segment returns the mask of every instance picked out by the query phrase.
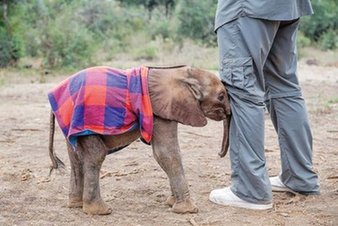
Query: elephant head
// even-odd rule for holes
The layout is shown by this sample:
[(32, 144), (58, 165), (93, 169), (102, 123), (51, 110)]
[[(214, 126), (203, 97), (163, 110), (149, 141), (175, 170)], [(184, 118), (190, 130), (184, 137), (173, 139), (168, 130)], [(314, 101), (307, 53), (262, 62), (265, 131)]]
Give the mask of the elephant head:
[(224, 129), (222, 147), (219, 156), (224, 157), (228, 149), (228, 137), (230, 118), (230, 107), (227, 92), (224, 86), (218, 77), (211, 73), (200, 69), (182, 66), (168, 68), (150, 67), (148, 78), (148, 83), (150, 98), (152, 103), (154, 115), (166, 119), (176, 121), (183, 124), (201, 128), (207, 124), (207, 118), (218, 121), (223, 120), (224, 124)]

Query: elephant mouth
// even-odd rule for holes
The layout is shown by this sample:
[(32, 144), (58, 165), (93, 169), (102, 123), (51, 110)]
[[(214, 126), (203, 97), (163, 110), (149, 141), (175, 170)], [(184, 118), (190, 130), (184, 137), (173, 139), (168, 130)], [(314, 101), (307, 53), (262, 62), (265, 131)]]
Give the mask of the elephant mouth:
[(216, 121), (220, 121), (225, 119), (226, 117), (226, 116), (225, 112), (223, 108), (218, 108), (216, 109), (212, 109), (206, 112), (206, 116), (211, 119)]

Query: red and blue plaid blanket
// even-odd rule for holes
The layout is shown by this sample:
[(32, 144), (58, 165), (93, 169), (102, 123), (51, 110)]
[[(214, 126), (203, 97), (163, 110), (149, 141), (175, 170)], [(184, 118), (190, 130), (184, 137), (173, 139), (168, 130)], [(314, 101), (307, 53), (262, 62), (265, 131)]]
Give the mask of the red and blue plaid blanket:
[(103, 66), (87, 68), (75, 74), (62, 82), (48, 94), (48, 98), (57, 121), (64, 135), (73, 146), (76, 147), (76, 140), (78, 136), (94, 134), (111, 135), (121, 134), (136, 129), (140, 129), (141, 135), (144, 140), (149, 143), (152, 137), (153, 123), (153, 114), (148, 91), (148, 84), (147, 80), (148, 72), (148, 68), (144, 67), (140, 67), (127, 70), (121, 70)]

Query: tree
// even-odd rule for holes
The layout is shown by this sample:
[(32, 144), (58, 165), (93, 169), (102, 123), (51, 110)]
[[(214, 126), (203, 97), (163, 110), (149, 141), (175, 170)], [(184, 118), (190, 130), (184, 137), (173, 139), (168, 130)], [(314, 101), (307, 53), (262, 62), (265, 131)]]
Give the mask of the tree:
[(119, 0), (122, 4), (127, 5), (141, 5), (147, 9), (149, 16), (150, 19), (151, 17), (152, 12), (156, 7), (160, 7), (161, 6), (165, 8), (165, 13), (166, 17), (170, 16), (171, 12), (174, 8), (177, 0)]
[(6, 0), (1, 0), (2, 12), (2, 18), (0, 22), (0, 67), (5, 67), (12, 64), (16, 63), (20, 56), (21, 52), (19, 41), (13, 35), (12, 29), (8, 18), (9, 4), (14, 4), (15, 2), (14, 1), (10, 2)]
[(337, 0), (313, 0), (312, 4), (314, 11), (314, 15), (307, 17), (302, 18), (300, 27), (301, 31), (305, 34), (305, 36), (309, 38), (313, 41), (319, 43), (322, 49), (326, 50), (327, 49), (333, 49), (338, 48), (338, 19), (337, 15), (338, 9), (338, 4)]
[(200, 40), (204, 43), (211, 44), (216, 44), (216, 36), (213, 32), (214, 20), (216, 9), (216, 0), (209, 1), (193, 0), (183, 0), (178, 3), (175, 10), (176, 15), (175, 15), (178, 20), (178, 33), (184, 37), (189, 37), (196, 40)]

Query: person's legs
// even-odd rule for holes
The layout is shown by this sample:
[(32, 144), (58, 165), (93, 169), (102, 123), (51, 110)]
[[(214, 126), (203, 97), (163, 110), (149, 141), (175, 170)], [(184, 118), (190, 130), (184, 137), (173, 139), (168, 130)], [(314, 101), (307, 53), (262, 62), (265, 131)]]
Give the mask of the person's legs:
[[(265, 91), (264, 86), (263, 66), (272, 44), (280, 22), (255, 19), (246, 17), (245, 16), (226, 24), (217, 30), (218, 43), (220, 52), (220, 74), (221, 78), (228, 90), (229, 94), (232, 113), (232, 119), (230, 127), (230, 157), (232, 170), (231, 181), (232, 179), (231, 191), (239, 198), (250, 203), (263, 204), (271, 204), (272, 198), (271, 187), (266, 168), (266, 164), (264, 150), (264, 95)], [(213, 191), (210, 195), (210, 200), (216, 200), (221, 191)]]
[(269, 106), (271, 117), (274, 122), (276, 130), (278, 134), (281, 154), (281, 173), (279, 177), (282, 183), (287, 187), (296, 192), (303, 193), (319, 193), (319, 183), (317, 174), (313, 171), (312, 156), (312, 137), (304, 101), (302, 97), (287, 97), (283, 98), (276, 98), (270, 99), (268, 106)]
[(296, 36), (299, 20), (282, 22), (277, 33), (264, 67), (265, 82), (266, 88), (266, 103), (271, 116), (271, 119), (278, 134), (281, 156), (281, 173), (280, 178), (282, 183), (287, 187), (294, 191), (304, 193), (319, 193), (318, 175), (313, 171), (312, 158), (312, 136), (306, 109), (300, 88), (296, 72), (297, 68)]

